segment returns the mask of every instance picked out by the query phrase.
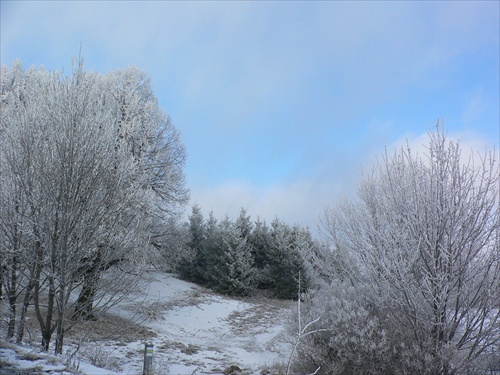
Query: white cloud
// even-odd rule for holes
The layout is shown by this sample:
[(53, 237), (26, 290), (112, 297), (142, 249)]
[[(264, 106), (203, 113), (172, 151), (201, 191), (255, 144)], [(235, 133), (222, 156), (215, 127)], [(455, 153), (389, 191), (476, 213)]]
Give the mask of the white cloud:
[(290, 224), (297, 223), (315, 229), (320, 215), (326, 206), (331, 205), (341, 197), (343, 188), (340, 183), (321, 183), (310, 181), (303, 181), (287, 184), (269, 186), (265, 188), (259, 187), (246, 181), (232, 181), (210, 188), (192, 187), (191, 194), (191, 203), (199, 205), (206, 216), (211, 211), (219, 218), (227, 214), (230, 217), (235, 218), (243, 206), (254, 221), (259, 217), (269, 223), (276, 217)]
[[(487, 139), (481, 135), (471, 130), (464, 131), (446, 132), (447, 141), (459, 142), (461, 154), (461, 162), (467, 164), (470, 160), (477, 165), (486, 156), (485, 152), (492, 153), (492, 156), (498, 155), (498, 147), (497, 140)], [(409, 136), (405, 138), (401, 138), (392, 145), (387, 148), (389, 155), (395, 151), (399, 151), (402, 146), (405, 150), (409, 146), (413, 155), (417, 155), (425, 162), (427, 161), (429, 140), (429, 133), (422, 133)]]

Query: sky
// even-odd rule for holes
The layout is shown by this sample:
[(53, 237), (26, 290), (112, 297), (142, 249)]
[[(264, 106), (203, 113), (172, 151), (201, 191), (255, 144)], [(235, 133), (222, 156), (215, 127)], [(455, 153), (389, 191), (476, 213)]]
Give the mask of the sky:
[(2, 1), (0, 5), (0, 63), (9, 66), (19, 58), (25, 67), (42, 66), (50, 70), (71, 70), (71, 60), (81, 52), (87, 69), (103, 73), (135, 65), (149, 76), (160, 105), (171, 117), (187, 150), (186, 183), (191, 192), (190, 205), (199, 204), (206, 216), (210, 210), (219, 218), (227, 214), (234, 219), (243, 206), (254, 221), (258, 216), (270, 223), (274, 218), (315, 228), (324, 209), (355, 193), (361, 170), (369, 169), (379, 155), (409, 142), (419, 149), (426, 140), (425, 134), (440, 120), (451, 139), (460, 139), (463, 149), (483, 151), (499, 146), (500, 128), (500, 1), (393, 1), (261, 1), (208, 2), (186, 1)]

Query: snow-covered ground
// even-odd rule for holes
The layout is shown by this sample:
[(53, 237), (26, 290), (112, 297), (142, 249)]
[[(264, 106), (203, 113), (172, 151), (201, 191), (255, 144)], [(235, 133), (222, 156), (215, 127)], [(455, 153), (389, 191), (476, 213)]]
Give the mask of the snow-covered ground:
[[(267, 374), (287, 360), (291, 347), (284, 342), (282, 334), (283, 325), (286, 319), (288, 302), (269, 300), (264, 298), (234, 299), (216, 294), (197, 285), (177, 279), (174, 275), (151, 270), (144, 276), (147, 288), (114, 308), (97, 330), (82, 341), (78, 353), (73, 357), (71, 366), (66, 369), (55, 357), (34, 351), (13, 346), (9, 344), (0, 349), (0, 367), (8, 368), (8, 363), (14, 363), (17, 368), (37, 368), (48, 373), (67, 374), (77, 372), (90, 375), (113, 374), (142, 374), (145, 343), (154, 345), (153, 366), (155, 374), (221, 374), (231, 366), (237, 366), (246, 374)], [(85, 332), (83, 328), (66, 338), (67, 357)]]

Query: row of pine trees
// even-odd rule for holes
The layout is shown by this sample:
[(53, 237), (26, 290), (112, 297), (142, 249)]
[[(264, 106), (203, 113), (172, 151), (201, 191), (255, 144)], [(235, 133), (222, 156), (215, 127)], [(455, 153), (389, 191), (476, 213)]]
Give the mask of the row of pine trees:
[(217, 292), (234, 296), (248, 296), (259, 290), (265, 290), (270, 296), (282, 299), (295, 299), (299, 290), (299, 277), (301, 291), (306, 290), (309, 284), (303, 254), (314, 247), (314, 243), (309, 229), (297, 225), (291, 226), (275, 218), (270, 226), (258, 218), (254, 223), (244, 208), (239, 215), (234, 222), (227, 217), (217, 220), (211, 212), (206, 220), (199, 206), (194, 205), (188, 220), (176, 234), (175, 246), (170, 246), (170, 251), (178, 252), (174, 268), (184, 279), (206, 286)]

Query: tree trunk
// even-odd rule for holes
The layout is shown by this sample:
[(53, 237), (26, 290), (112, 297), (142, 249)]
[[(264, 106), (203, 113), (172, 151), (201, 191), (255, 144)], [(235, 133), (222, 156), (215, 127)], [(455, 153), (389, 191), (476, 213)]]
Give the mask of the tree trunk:
[(42, 330), (42, 347), (44, 351), (48, 351), (51, 338), (53, 331), (52, 320), (53, 314), (53, 310), (55, 295), (54, 281), (53, 277), (49, 277), (49, 285), (48, 302), (47, 313), (44, 326)]
[[(54, 305), (56, 294), (56, 288), (55, 281), (57, 269), (59, 267), (56, 250), (59, 244), (59, 212), (56, 211), (54, 227), (54, 234), (52, 235), (51, 254), (51, 267), (49, 271), (48, 282), (48, 300), (44, 328), (42, 328), (42, 347), (44, 351), (48, 351), (51, 338), (54, 328), (53, 319), (54, 309)], [(60, 200), (58, 197), (58, 203)]]
[(64, 337), (64, 333), (65, 303), (64, 305), (65, 297), (65, 290), (62, 285), (59, 294), (58, 315), (58, 319), (56, 325), (56, 331), (55, 354), (62, 354), (63, 343)]
[(62, 354), (63, 343), (64, 337), (64, 330), (62, 326), (64, 324), (61, 324), (62, 329), (60, 332), (58, 327), (58, 329), (57, 336), (56, 334), (55, 349), (54, 354), (59, 355), (57, 354)]
[(8, 328), (7, 337), (10, 338), (14, 337), (15, 328), (16, 320), (16, 304), (17, 296), (16, 292), (17, 284), (17, 268), (18, 262), (17, 257), (15, 254), (12, 258), (11, 271), (11, 276), (8, 282), (9, 288), (7, 292), (9, 303), (10, 310)]
[(16, 335), (16, 343), (19, 344), (23, 341), (25, 325), (27, 311), (29, 306), (32, 301), (33, 297), (33, 291), (35, 284), (35, 277), (37, 269), (37, 265), (36, 261), (32, 263), (31, 262), (30, 267), (29, 282), (26, 288), (18, 324)]
[(16, 300), (15, 296), (12, 296), (12, 291), (9, 291), (9, 297), (8, 295), (10, 309), (9, 316), (8, 330), (7, 334), (7, 338), (11, 338), (14, 336), (16, 320)]
[(103, 261), (104, 254), (103, 246), (99, 246), (96, 255), (86, 267), (83, 272), (83, 285), (75, 305), (75, 310), (72, 319), (75, 320), (79, 319), (86, 320), (95, 320), (96, 318), (93, 313), (94, 309), (94, 303), (100, 280), (101, 273), (114, 265), (119, 263), (122, 259), (115, 259), (107, 261)]
[(89, 271), (85, 273), (83, 283), (82, 289), (78, 297), (77, 301), (75, 305), (75, 311), (72, 318), (74, 320), (80, 319), (85, 320), (93, 320), (96, 318), (93, 314), (93, 305), (95, 297), (97, 291), (97, 287), (100, 279), (100, 271), (98, 267), (94, 264), (93, 268)]
[(16, 343), (20, 345), (22, 341), (24, 336), (24, 333), (26, 317), (27, 310), (31, 301), (32, 295), (32, 289), (34, 285), (34, 284), (33, 280), (31, 280), (27, 288), (24, 298), (18, 325), (16, 335)]
[(42, 333), (42, 350), (48, 353), (51, 336), (51, 335), (52, 334), (48, 333), (44, 330)]
[[(42, 261), (43, 259), (43, 252), (40, 241), (36, 240), (34, 245), (36, 257), (35, 262), (34, 292), (33, 296), (34, 300), (34, 306), (37, 319), (41, 329), (42, 335), (45, 331), (45, 326), (41, 310), (40, 309), (40, 283), (41, 271), (43, 267)], [(42, 346), (47, 352), (49, 343), (44, 338), (42, 341)], [(38, 233), (36, 227), (34, 231), (37, 236)]]
[(3, 290), (4, 274), (6, 271), (6, 267), (2, 264), (4, 259), (0, 258), (0, 300), (2, 300), (3, 294)]

